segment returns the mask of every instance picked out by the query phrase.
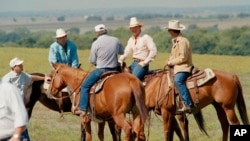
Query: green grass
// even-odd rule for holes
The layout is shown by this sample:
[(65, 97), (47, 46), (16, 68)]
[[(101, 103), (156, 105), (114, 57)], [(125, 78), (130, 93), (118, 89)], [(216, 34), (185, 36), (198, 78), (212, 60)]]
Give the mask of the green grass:
[[(61, 115), (57, 112), (52, 111), (42, 105), (38, 102), (34, 107), (33, 114), (28, 127), (31, 138), (34, 141), (58, 141), (62, 140), (67, 141), (79, 141), (80, 137), (80, 125), (79, 118), (68, 113), (65, 114), (63, 119), (60, 118)], [(231, 72), (239, 75), (241, 83), (242, 83), (245, 101), (248, 109), (250, 108), (250, 61), (250, 57), (232, 56), (199, 55), (194, 53), (193, 57), (193, 61), (195, 66), (201, 69), (210, 68)], [(18, 57), (24, 60), (24, 70), (29, 73), (32, 72), (49, 73), (51, 69), (48, 60), (48, 49), (43, 49), (13, 48), (10, 47), (6, 48), (0, 48), (1, 63), (0, 64), (0, 75), (2, 76), (10, 71), (9, 62), (13, 57)], [(189, 127), (191, 140), (208, 141), (214, 140), (213, 141), (221, 139), (222, 134), (215, 110), (212, 106), (208, 106), (202, 110), (205, 118), (207, 131), (210, 136), (209, 138), (200, 132), (192, 116), (188, 116), (189, 121), (190, 123)], [(161, 117), (156, 117), (153, 113), (149, 129), (149, 141), (159, 141), (163, 140), (163, 126), (161, 121)], [(157, 57), (154, 62), (151, 63), (151, 69), (163, 68), (165, 60), (169, 57), (169, 53), (158, 53)], [(78, 53), (80, 60), (83, 69), (88, 70), (92, 69), (88, 61), (89, 51), (84, 51), (80, 50)], [(93, 141), (97, 140), (97, 124), (93, 123)], [(111, 138), (108, 127), (106, 125), (105, 130), (105, 140), (111, 140)], [(129, 58), (126, 62), (129, 64), (130, 60)], [(248, 115), (250, 118), (250, 114), (248, 111)], [(146, 136), (148, 133), (148, 131), (146, 130)], [(175, 136), (176, 141), (178, 140)]]

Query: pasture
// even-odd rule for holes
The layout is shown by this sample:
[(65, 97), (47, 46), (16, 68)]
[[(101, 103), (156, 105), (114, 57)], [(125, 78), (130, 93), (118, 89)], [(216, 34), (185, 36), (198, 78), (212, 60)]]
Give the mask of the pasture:
[[(71, 113), (65, 113), (64, 117), (62, 120), (59, 113), (49, 110), (38, 102), (35, 106), (28, 128), (30, 136), (33, 141), (57, 141), (61, 140), (68, 141), (79, 141), (80, 137), (80, 126), (79, 117), (71, 115)], [(201, 69), (208, 68), (216, 69), (231, 72), (237, 74), (239, 77), (243, 88), (244, 98), (246, 103), (247, 109), (250, 109), (250, 61), (250, 57), (232, 56), (225, 56), (203, 55), (193, 54), (193, 62), (195, 66)], [(0, 72), (1, 78), (6, 73), (10, 71), (9, 62), (14, 56), (24, 60), (24, 70), (29, 73), (34, 72), (49, 73), (51, 69), (48, 60), (48, 49), (14, 48), (9, 47), (7, 48), (0, 48), (1, 63), (0, 64)], [(214, 140), (212, 141), (220, 140), (222, 132), (214, 109), (211, 105), (202, 110), (205, 119), (207, 131), (210, 137), (208, 137), (200, 132), (196, 124), (192, 115), (188, 115), (189, 122), (190, 140), (209, 141)], [(163, 140), (163, 134), (161, 117), (157, 117), (151, 112), (151, 122), (149, 128), (149, 141), (159, 141)], [(78, 50), (78, 53), (80, 62), (84, 70), (91, 71), (92, 68), (88, 62), (89, 51)], [(166, 53), (158, 53), (157, 57), (154, 62), (151, 63), (151, 69), (163, 68), (164, 62), (170, 55)], [(93, 133), (93, 140), (97, 141), (97, 124), (93, 123), (92, 129)], [(105, 132), (105, 140), (111, 140), (111, 136), (106, 125)], [(147, 124), (146, 126), (145, 134), (148, 135)], [(126, 59), (127, 64), (130, 64), (130, 60)], [(248, 111), (248, 115), (250, 118), (250, 111)], [(176, 141), (178, 140), (175, 136)]]

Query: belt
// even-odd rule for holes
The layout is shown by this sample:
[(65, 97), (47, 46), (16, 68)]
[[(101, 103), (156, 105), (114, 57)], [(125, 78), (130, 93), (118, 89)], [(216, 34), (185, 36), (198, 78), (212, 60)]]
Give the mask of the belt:
[(133, 58), (134, 62), (139, 62), (144, 61), (144, 60), (136, 58)]

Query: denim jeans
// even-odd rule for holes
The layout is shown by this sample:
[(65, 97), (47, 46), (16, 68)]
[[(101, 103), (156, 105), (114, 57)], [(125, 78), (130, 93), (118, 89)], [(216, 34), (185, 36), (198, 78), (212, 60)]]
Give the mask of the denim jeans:
[(139, 62), (134, 61), (129, 67), (129, 68), (132, 72), (133, 76), (134, 75), (141, 80), (143, 80), (145, 75), (148, 71), (149, 69), (149, 65), (147, 65), (143, 67), (142, 67), (138, 64)]
[(107, 71), (114, 71), (118, 69), (116, 68), (97, 68), (91, 72), (84, 81), (81, 85), (80, 97), (79, 108), (82, 110), (88, 110), (89, 98), (89, 92), (92, 86), (93, 85), (97, 82), (102, 74)]
[(188, 72), (177, 72), (179, 73), (175, 74), (174, 78), (174, 82), (183, 100), (185, 105), (187, 106), (191, 106), (192, 104), (189, 92), (186, 86), (186, 79), (188, 78), (189, 74)]

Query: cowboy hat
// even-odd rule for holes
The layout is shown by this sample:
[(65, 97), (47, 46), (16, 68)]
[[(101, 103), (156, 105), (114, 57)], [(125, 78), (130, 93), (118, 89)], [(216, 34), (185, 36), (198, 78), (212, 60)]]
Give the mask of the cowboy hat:
[(19, 59), (19, 58), (16, 57), (12, 59), (9, 64), (11, 68), (12, 68), (17, 65), (21, 65), (24, 61)]
[(170, 20), (167, 27), (165, 27), (166, 29), (179, 30), (184, 30), (186, 27), (184, 25), (180, 24), (181, 23), (177, 20)]
[(62, 28), (60, 28), (56, 30), (56, 34), (55, 38), (58, 38), (66, 36), (68, 33), (69, 32), (65, 32)]
[(133, 27), (139, 26), (143, 26), (143, 24), (138, 21), (136, 17), (131, 17), (130, 22), (130, 27), (129, 25), (130, 28)]

